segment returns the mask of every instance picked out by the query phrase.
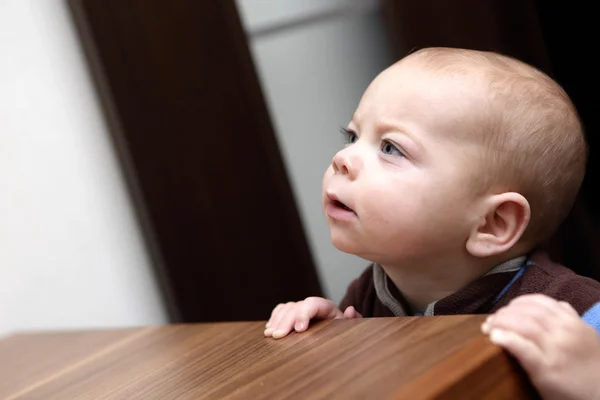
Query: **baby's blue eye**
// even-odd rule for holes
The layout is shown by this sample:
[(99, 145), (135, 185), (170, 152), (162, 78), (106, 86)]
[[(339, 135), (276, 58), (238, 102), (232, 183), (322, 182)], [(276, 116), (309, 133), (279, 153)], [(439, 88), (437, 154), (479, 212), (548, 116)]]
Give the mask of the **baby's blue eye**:
[(352, 144), (356, 142), (358, 138), (357, 134), (353, 131), (345, 128), (341, 128), (341, 132), (344, 137), (345, 140), (345, 144)]
[(389, 155), (393, 155), (404, 156), (402, 152), (394, 145), (391, 142), (383, 140), (381, 150), (383, 154)]

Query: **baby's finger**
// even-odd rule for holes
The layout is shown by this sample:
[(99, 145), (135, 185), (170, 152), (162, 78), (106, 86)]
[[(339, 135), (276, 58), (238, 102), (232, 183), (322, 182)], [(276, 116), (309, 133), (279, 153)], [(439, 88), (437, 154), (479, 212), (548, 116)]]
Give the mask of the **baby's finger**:
[(543, 352), (534, 343), (519, 335), (513, 332), (506, 331), (499, 329), (492, 329), (489, 336), (491, 342), (505, 349), (515, 357), (530, 376), (536, 375), (543, 362)]
[(306, 313), (306, 316), (311, 319), (315, 318), (320, 319), (324, 319), (341, 318), (343, 314), (332, 301), (323, 298), (317, 297), (309, 297), (303, 302), (304, 306), (302, 311)]
[(278, 327), (281, 321), (289, 311), (289, 310), (295, 306), (295, 302), (289, 302), (282, 305), (273, 316), (271, 320), (269, 321), (269, 325), (264, 332), (264, 335), (268, 337), (272, 335), (272, 334)]
[(356, 309), (352, 306), (348, 306), (350, 307), (347, 307), (343, 314), (343, 316), (345, 319), (349, 319), (362, 318), (362, 315), (356, 311)]
[(297, 332), (301, 332), (307, 329), (311, 319), (316, 318), (322, 319), (331, 318), (337, 316), (336, 312), (337, 308), (334, 303), (326, 299), (318, 297), (309, 297), (299, 304), (299, 308), (296, 317), (294, 328)]
[(265, 327), (268, 329), (274, 319), (274, 317), (284, 306), (284, 304), (283, 303), (279, 303), (272, 311), (268, 321), (267, 322)]
[(293, 329), (294, 325), (296, 321), (297, 309), (298, 305), (294, 303), (294, 305), (290, 307), (286, 307), (286, 313), (282, 317), (278, 324), (274, 326), (271, 335), (274, 339), (279, 339), (284, 337), (288, 335)]
[(309, 326), (311, 320), (317, 312), (316, 305), (311, 303), (306, 300), (299, 304), (299, 308), (294, 323), (294, 330), (297, 332), (303, 332), (307, 330)]

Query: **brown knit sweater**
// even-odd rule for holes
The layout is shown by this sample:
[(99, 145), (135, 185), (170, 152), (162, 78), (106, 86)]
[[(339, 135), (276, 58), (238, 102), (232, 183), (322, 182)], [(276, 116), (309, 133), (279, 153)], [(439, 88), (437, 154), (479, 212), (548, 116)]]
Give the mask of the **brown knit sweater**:
[[(497, 266), (485, 275), (458, 291), (429, 305), (424, 315), (480, 314), (491, 313), (503, 306), (516, 297), (526, 294), (539, 293), (570, 303), (581, 314), (600, 300), (600, 283), (592, 279), (580, 276), (568, 269), (550, 260), (546, 253), (538, 251), (527, 257), (520, 257)], [(342, 311), (352, 305), (364, 317), (384, 317), (413, 315), (412, 311), (397, 288), (379, 265), (372, 264), (355, 280), (351, 283), (340, 305)]]

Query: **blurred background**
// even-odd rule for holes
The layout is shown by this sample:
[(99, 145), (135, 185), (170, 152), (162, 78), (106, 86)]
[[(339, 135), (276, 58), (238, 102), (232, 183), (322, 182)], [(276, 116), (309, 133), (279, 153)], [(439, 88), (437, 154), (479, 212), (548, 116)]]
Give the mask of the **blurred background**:
[(229, 0), (200, 1), (116, 0), (0, 0), (0, 336), (21, 330), (107, 328), (183, 322), (267, 319), (274, 304), (320, 294), (338, 302), (351, 282), (369, 262), (337, 251), (331, 244), (321, 209), (321, 177), (343, 140), (338, 129), (347, 123), (367, 85), (379, 72), (414, 48), (430, 46), (453, 46), (499, 51), (538, 66), (559, 81), (573, 98), (583, 118), (592, 150), (585, 187), (569, 219), (547, 246), (556, 258), (580, 273), (598, 279), (598, 245), (595, 141), (598, 83), (594, 58), (597, 36), (592, 19), (591, 3), (523, 0), (410, 1), (406, 0)]

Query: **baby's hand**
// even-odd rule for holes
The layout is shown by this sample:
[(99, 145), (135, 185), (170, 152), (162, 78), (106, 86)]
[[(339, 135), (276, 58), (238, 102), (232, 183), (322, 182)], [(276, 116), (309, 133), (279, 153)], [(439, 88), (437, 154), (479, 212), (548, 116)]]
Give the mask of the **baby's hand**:
[(533, 384), (544, 399), (600, 399), (600, 337), (595, 330), (583, 321), (575, 310), (569, 304), (538, 294), (518, 297), (507, 306), (502, 308), (488, 318), (482, 326), (482, 331), (490, 336), (492, 342), (504, 348), (518, 360), (528, 374)]
[(297, 332), (302, 332), (307, 330), (311, 319), (339, 319), (344, 318), (348, 319), (359, 318), (362, 316), (352, 307), (348, 307), (343, 313), (332, 301), (318, 297), (308, 297), (307, 299), (297, 302), (292, 302), (277, 305), (273, 311), (264, 331), (265, 337), (272, 337), (276, 339), (283, 338), (293, 330)]

